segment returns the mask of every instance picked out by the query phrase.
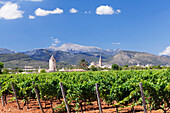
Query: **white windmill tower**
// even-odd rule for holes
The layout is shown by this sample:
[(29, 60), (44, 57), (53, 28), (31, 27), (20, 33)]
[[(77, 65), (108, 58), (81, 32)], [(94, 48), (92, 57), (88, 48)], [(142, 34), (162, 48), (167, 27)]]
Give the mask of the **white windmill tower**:
[(55, 72), (56, 70), (56, 60), (53, 55), (52, 55), (50, 59), (49, 60), (49, 72)]

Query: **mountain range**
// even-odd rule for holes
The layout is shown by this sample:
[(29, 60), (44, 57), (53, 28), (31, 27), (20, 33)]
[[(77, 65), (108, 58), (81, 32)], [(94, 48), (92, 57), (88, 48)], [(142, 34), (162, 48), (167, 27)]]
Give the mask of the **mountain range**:
[(92, 61), (98, 63), (98, 58), (99, 60), (100, 54), (102, 56), (103, 64), (111, 65), (115, 63), (121, 65), (119, 66), (126, 65), (135, 65), (139, 63), (139, 64), (144, 65), (148, 64), (157, 65), (170, 65), (170, 57), (153, 55), (148, 53), (142, 52), (128, 51), (120, 49), (110, 50), (112, 49), (105, 49), (107, 50), (98, 47), (90, 46), (86, 46), (70, 43), (66, 43), (59, 47), (53, 47), (53, 46), (46, 48), (35, 49), (28, 51), (24, 52), (16, 53), (14, 51), (2, 48), (0, 48), (0, 61), (5, 63), (5, 67), (22, 67), (26, 65), (37, 67), (42, 66), (40, 67), (48, 68), (48, 61), (52, 54), (56, 59), (57, 63), (60, 67), (62, 66), (77, 65), (78, 63), (81, 59), (85, 59), (90, 64)]
[(11, 54), (16, 53), (12, 50), (6, 49), (4, 48), (0, 48), (0, 54)]

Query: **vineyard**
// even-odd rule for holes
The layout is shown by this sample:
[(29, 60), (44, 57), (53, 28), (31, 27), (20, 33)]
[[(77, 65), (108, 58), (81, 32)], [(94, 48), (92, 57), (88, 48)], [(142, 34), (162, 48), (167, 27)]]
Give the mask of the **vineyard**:
[[(100, 100), (110, 106), (118, 110), (119, 108), (130, 107), (133, 109), (136, 106), (142, 106), (142, 101), (140, 89), (139, 82), (142, 82), (145, 99), (148, 111), (153, 110), (157, 110), (161, 109), (164, 113), (169, 112), (170, 106), (170, 70), (130, 70), (126, 71), (120, 71), (98, 72), (59, 72), (55, 73), (33, 74), (29, 74), (25, 75), (21, 74), (15, 75), (9, 74), (11, 75), (0, 75), (0, 79), (1, 87), (0, 95), (5, 102), (6, 100), (6, 96), (15, 94), (13, 88), (15, 89), (17, 98), (24, 101), (24, 105), (27, 105), (29, 110), (29, 102), (37, 98), (35, 91), (35, 87), (39, 95), (40, 101), (50, 102), (53, 112), (66, 112), (66, 109), (62, 94), (61, 88), (59, 83), (62, 82), (65, 91), (66, 99), (68, 103), (71, 112), (79, 112), (79, 111), (83, 112), (84, 105), (88, 106), (92, 104), (93, 102), (97, 100), (95, 83), (98, 83), (98, 85), (100, 96)], [(52, 107), (53, 102), (57, 101), (61, 103), (55, 106), (57, 107)]]

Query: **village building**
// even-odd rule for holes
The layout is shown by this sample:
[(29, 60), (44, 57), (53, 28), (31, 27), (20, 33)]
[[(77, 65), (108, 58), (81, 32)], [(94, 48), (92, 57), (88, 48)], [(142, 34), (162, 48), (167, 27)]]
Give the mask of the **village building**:
[(91, 63), (88, 68), (92, 67), (93, 66), (97, 67), (96, 63), (95, 62), (91, 62)]
[(139, 63), (135, 66), (146, 68), (144, 67), (149, 67), (154, 65), (152, 64), (140, 65)]
[(63, 68), (58, 71), (63, 72), (85, 72), (87, 70), (81, 69), (70, 69), (66, 70)]
[(111, 68), (111, 65), (103, 65), (102, 58), (102, 56), (100, 54), (99, 63), (97, 65), (95, 62), (91, 62), (90, 66), (87, 68), (91, 68), (93, 66), (103, 68)]
[(90, 66), (87, 68), (93, 67), (91, 66), (100, 67), (102, 68), (102, 58), (100, 54), (99, 63), (99, 64), (94, 63), (96, 62), (91, 62)]

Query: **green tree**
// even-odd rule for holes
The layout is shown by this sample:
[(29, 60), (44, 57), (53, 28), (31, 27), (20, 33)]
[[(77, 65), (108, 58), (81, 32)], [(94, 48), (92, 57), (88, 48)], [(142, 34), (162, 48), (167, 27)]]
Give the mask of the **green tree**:
[(25, 71), (21, 70), (23, 69), (18, 69), (18, 73), (19, 71), (20, 73)]
[(20, 73), (24, 71), (20, 68), (16, 67), (15, 68), (13, 71), (16, 73), (20, 72)]
[(123, 66), (128, 68), (128, 65), (125, 65)]
[(0, 64), (0, 74), (2, 74), (2, 69), (4, 66), (4, 65), (1, 61)]
[(159, 69), (161, 69), (163, 68), (159, 65), (157, 65), (158, 70)]
[(170, 70), (170, 66), (166, 68), (168, 69), (166, 70)]
[(88, 67), (88, 62), (84, 59), (83, 59), (79, 61), (79, 65), (78, 63), (79, 68), (83, 69), (87, 69)]
[(40, 73), (46, 73), (46, 70), (45, 69), (41, 69)]
[(36, 69), (35, 72), (38, 72), (38, 69)]
[(123, 68), (121, 67), (119, 67), (119, 70), (123, 70)]
[(112, 70), (119, 70), (119, 65), (115, 64), (112, 65)]
[(91, 65), (90, 70), (95, 71), (99, 70), (94, 66), (92, 66)]
[(3, 68), (3, 74), (9, 74), (9, 69), (5, 68)]
[(148, 69), (152, 69), (152, 66), (149, 66)]

